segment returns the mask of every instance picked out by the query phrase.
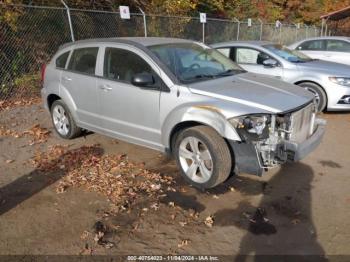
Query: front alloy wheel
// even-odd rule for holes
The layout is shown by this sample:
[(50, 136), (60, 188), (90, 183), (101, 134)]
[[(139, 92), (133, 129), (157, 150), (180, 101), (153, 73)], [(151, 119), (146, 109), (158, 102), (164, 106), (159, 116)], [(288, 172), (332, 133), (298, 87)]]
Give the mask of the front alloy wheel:
[(211, 188), (225, 181), (231, 173), (232, 161), (231, 153), (225, 140), (212, 128), (205, 126), (197, 126), (183, 130), (180, 134), (178, 134), (174, 143), (173, 147), (176, 160), (181, 172), (181, 174), (185, 180), (194, 186), (201, 189)]
[(204, 143), (195, 137), (189, 136), (182, 140), (180, 144), (179, 151), (179, 157), (181, 166), (187, 176), (193, 181), (199, 183), (204, 183), (208, 181), (212, 175), (213, 169), (213, 161), (210, 153), (208, 149)]

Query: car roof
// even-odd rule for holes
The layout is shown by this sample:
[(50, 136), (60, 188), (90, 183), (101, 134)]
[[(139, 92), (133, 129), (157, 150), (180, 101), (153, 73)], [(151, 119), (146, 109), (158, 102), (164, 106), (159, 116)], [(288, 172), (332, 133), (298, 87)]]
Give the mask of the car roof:
[(324, 36), (320, 37), (315, 37), (303, 39), (299, 41), (293, 43), (289, 45), (289, 46), (294, 48), (302, 43), (307, 42), (305, 41), (322, 40), (341, 40), (350, 41), (350, 37), (340, 36)]
[(300, 41), (298, 42), (313, 40), (326, 40), (330, 39), (333, 40), (331, 39), (338, 40), (345, 40), (350, 41), (350, 37), (342, 36), (323, 36), (321, 37), (317, 37), (307, 38)]
[(180, 43), (194, 43), (195, 41), (177, 38), (155, 37), (117, 37), (115, 38), (101, 38), (89, 39), (79, 40), (77, 41), (64, 44), (60, 47), (60, 49), (65, 48), (70, 46), (74, 46), (82, 44), (86, 44), (93, 43), (91, 44), (112, 43), (124, 43), (133, 45), (137, 46), (141, 46), (140, 45), (145, 47), (155, 45), (165, 44)]
[(237, 46), (241, 45), (248, 46), (263, 46), (269, 44), (274, 44), (273, 42), (267, 41), (229, 41), (225, 42), (217, 43), (210, 45), (214, 48), (224, 47), (231, 46)]

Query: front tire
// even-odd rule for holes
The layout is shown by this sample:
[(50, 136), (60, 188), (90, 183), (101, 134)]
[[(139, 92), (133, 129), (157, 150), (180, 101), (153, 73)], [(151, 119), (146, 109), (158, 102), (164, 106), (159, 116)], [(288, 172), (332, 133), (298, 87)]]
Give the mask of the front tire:
[(232, 168), (232, 157), (226, 141), (212, 128), (205, 126), (196, 126), (184, 130), (177, 136), (174, 146), (174, 152), (177, 164), (180, 169), (181, 174), (186, 181), (192, 185), (200, 189), (205, 189), (212, 188), (225, 181), (230, 175)]
[(323, 89), (323, 88), (316, 84), (311, 82), (305, 82), (298, 84), (300, 86), (314, 94), (315, 96), (318, 107), (318, 112), (321, 112), (325, 110), (327, 103), (327, 97), (325, 92)]
[(65, 139), (72, 139), (80, 135), (81, 133), (81, 128), (78, 127), (75, 122), (68, 108), (65, 103), (61, 100), (57, 100), (55, 101), (54, 101), (51, 107), (51, 117), (54, 128), (57, 134), (61, 137)]

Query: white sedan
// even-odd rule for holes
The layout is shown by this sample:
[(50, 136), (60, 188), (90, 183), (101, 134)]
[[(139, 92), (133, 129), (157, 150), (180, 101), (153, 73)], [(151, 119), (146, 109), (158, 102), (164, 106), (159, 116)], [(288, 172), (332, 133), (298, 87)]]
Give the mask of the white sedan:
[(305, 54), (314, 59), (318, 59), (350, 65), (350, 37), (339, 37), (331, 36), (329, 37), (320, 37), (305, 39), (301, 41), (295, 43), (289, 46), (290, 50), (291, 49), (297, 50)]

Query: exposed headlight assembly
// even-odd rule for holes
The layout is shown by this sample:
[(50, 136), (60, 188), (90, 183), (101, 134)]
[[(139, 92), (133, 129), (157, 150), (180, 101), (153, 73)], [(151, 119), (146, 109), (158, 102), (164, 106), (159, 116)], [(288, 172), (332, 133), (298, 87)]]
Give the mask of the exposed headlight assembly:
[(334, 83), (344, 86), (350, 87), (350, 77), (329, 77), (329, 80)]
[(245, 115), (247, 116), (243, 116), (232, 118), (229, 121), (237, 131), (243, 141), (257, 141), (261, 140), (266, 139), (269, 137), (269, 125), (271, 120), (271, 116), (269, 115)]

